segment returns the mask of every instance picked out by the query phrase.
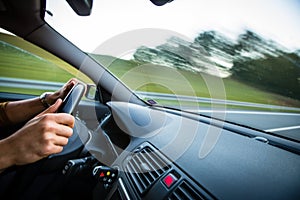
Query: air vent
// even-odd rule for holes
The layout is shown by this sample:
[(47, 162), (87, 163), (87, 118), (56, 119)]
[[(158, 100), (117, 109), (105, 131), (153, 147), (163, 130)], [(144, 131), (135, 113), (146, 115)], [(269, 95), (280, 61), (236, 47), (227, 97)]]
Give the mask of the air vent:
[(135, 186), (138, 192), (142, 195), (163, 175), (165, 171), (166, 171), (170, 168), (164, 160), (159, 156), (157, 152), (153, 151), (150, 147), (146, 147), (144, 148), (127, 159), (127, 163), (125, 163), (126, 172)]
[(171, 200), (203, 200), (204, 198), (199, 195), (199, 193), (192, 187), (189, 184), (184, 181), (170, 194), (170, 196), (166, 199)]

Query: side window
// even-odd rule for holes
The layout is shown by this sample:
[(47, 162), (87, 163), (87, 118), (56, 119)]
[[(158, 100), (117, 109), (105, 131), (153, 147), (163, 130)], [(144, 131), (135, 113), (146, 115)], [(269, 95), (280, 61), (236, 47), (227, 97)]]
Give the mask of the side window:
[(68, 64), (55, 56), (44, 50), (16, 36), (0, 32), (0, 92), (4, 92), (24, 94), (38, 95), (45, 91), (55, 91), (71, 78), (75, 77), (86, 83), (93, 83), (90, 79)]

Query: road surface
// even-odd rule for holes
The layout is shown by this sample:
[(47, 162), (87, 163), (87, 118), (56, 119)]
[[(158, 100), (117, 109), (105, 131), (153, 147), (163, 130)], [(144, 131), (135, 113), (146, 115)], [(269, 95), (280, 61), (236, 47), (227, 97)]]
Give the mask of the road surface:
[[(296, 113), (289, 113), (273, 112), (255, 111), (228, 110), (224, 111), (219, 111), (224, 113), (225, 120), (233, 122), (251, 127), (269, 132), (270, 132), (291, 138), (295, 139), (300, 141), (300, 114)], [(212, 110), (189, 110), (198, 113), (205, 115), (210, 116), (212, 115)]]

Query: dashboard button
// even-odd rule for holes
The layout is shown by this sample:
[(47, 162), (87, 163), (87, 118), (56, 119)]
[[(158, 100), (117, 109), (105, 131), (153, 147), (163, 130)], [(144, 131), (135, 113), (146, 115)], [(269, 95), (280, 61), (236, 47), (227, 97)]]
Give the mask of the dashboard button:
[(171, 173), (170, 173), (164, 178), (163, 179), (163, 183), (169, 188), (178, 180), (176, 176), (175, 176)]

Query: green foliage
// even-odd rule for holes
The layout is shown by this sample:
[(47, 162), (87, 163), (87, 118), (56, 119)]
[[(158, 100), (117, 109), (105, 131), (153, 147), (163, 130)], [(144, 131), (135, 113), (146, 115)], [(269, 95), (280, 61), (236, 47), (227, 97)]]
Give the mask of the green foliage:
[[(299, 75), (299, 71), (295, 70), (295, 66), (299, 66), (299, 57), (293, 54), (277, 57), (268, 56), (267, 59), (254, 59), (246, 58), (240, 59), (234, 63), (232, 70), (233, 76), (221, 79), (221, 78), (203, 73), (196, 73), (189, 70), (181, 69), (174, 69), (185, 78), (185, 83), (175, 80), (173, 76), (164, 69), (170, 69), (163, 66), (154, 65), (150, 65), (146, 62), (134, 60), (125, 60), (105, 55), (98, 55), (90, 54), (94, 59), (98, 61), (108, 69), (129, 87), (133, 90), (166, 93), (170, 93), (180, 95), (190, 95), (184, 84), (188, 84), (192, 89), (196, 96), (201, 97), (216, 98), (216, 94), (212, 94), (213, 91), (208, 84), (207, 79), (211, 84), (221, 80), (224, 85), (225, 98), (229, 100), (235, 100), (240, 101), (299, 107), (300, 103), (284, 96), (276, 94), (271, 90), (265, 87), (263, 88), (258, 85), (269, 85), (272, 81), (268, 79), (268, 83), (258, 82), (256, 86), (252, 80), (259, 77), (255, 72), (271, 76), (273, 68), (268, 69), (266, 66), (274, 66), (278, 70), (275, 80), (280, 80), (287, 85), (293, 85)], [(72, 77), (76, 70), (61, 60), (41, 49), (17, 37), (0, 34), (0, 71), (2, 77), (23, 78), (27, 79), (63, 82)], [(32, 90), (23, 90), (16, 88), (10, 88), (0, 87), (0, 91), (21, 93), (40, 94), (42, 91)], [(218, 44), (221, 36), (214, 40), (214, 48), (206, 48), (216, 52), (217, 47), (224, 44)], [(172, 84), (172, 89), (171, 89), (162, 84), (156, 84), (162, 81)], [(193, 46), (192, 55), (195, 55), (197, 48), (202, 49), (198, 46)], [(299, 80), (295, 86), (293, 95), (297, 94), (297, 86), (299, 89)], [(254, 76), (248, 78), (250, 70)], [(138, 84), (145, 81), (149, 84), (140, 85)], [(226, 49), (232, 53), (234, 50), (223, 47)], [(290, 68), (290, 72), (285, 69), (286, 67)], [(167, 53), (166, 46), (163, 50)], [(226, 44), (233, 44), (226, 41)], [(184, 49), (188, 52), (185, 45)], [(282, 76), (286, 79), (281, 80)], [(295, 77), (290, 80), (291, 76)], [(286, 71), (287, 74), (283, 75)]]
[(253, 86), (261, 89), (279, 94), (296, 99), (300, 100), (300, 58), (295, 54), (284, 54), (277, 57), (269, 56), (265, 58), (257, 59), (251, 59), (242, 62), (240, 61), (235, 62), (233, 67), (231, 70), (233, 78), (244, 82)]
[[(257, 91), (263, 91), (280, 95), (293, 99), (300, 100), (300, 56), (300, 51), (292, 53), (287, 49), (274, 41), (268, 40), (247, 29), (244, 33), (240, 34), (236, 41), (234, 41), (215, 31), (209, 31), (201, 33), (195, 38), (193, 42), (189, 42), (179, 38), (172, 37), (164, 44), (153, 48), (141, 47), (134, 53), (134, 58), (140, 61), (157, 64), (195, 73), (199, 75), (208, 74), (215, 76), (223, 77), (224, 81), (232, 79), (252, 87), (249, 91), (244, 90), (243, 92), (252, 93), (253, 89)], [(239, 98), (244, 95), (241, 91), (241, 94), (236, 93), (236, 96), (229, 94), (230, 98)], [(258, 98), (253, 97), (249, 99), (253, 100)], [(218, 69), (220, 74), (215, 74)], [(234, 90), (235, 86), (229, 91)], [(268, 101), (268, 96), (265, 101)]]

